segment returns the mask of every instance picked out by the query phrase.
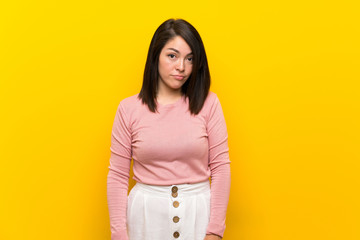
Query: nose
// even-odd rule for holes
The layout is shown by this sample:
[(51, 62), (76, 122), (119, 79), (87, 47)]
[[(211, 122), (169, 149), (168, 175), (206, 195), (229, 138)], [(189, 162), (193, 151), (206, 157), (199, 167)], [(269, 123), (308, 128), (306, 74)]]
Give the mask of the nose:
[(180, 71), (184, 71), (185, 66), (183, 61), (180, 59), (179, 60), (179, 61), (176, 66), (176, 69)]

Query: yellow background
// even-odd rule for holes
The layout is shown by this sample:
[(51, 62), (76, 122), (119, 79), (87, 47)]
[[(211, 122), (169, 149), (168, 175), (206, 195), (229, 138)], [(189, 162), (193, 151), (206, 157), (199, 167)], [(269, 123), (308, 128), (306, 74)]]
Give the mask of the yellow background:
[(139, 92), (147, 52), (152, 35), (161, 23), (171, 17), (186, 19), (196, 27), (202, 37), (207, 52), (212, 79), (211, 90), (218, 94), (227, 121), (232, 172), (232, 185), (224, 239), (259, 240), (319, 240), (360, 239), (360, 209), (359, 204), (360, 174), (360, 102), (359, 89), (360, 71), (359, 4), (355, 1), (160, 1), (127, 2), (119, 1), (3, 1), (0, 6), (0, 160), (0, 239), (8, 240), (79, 239), (93, 240), (111, 239), (106, 198), (106, 178), (108, 171), (111, 129), (117, 107), (121, 99)]

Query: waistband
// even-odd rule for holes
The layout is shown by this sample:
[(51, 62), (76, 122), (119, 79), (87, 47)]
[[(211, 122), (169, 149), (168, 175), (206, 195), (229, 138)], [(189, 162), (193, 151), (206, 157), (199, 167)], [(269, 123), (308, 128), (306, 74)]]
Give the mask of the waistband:
[(210, 184), (208, 180), (205, 180), (207, 181), (197, 183), (183, 184), (177, 184), (164, 186), (158, 185), (151, 185), (138, 182), (137, 181), (134, 187), (138, 188), (140, 190), (150, 193), (158, 195), (162, 195), (168, 197), (171, 193), (174, 186), (178, 187), (177, 188), (177, 192), (182, 196), (187, 196), (207, 192), (205, 191), (210, 191)]

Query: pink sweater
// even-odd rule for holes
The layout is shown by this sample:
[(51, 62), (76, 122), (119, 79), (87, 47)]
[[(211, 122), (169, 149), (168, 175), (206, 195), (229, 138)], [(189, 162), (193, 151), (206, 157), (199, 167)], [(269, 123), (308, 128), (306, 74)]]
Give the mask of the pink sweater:
[(137, 98), (138, 94), (123, 99), (118, 106), (113, 125), (111, 139), (111, 150), (109, 170), (107, 178), (107, 198), (109, 210), (112, 240), (128, 240), (126, 225), (126, 219), (127, 199), (131, 159), (133, 159), (133, 179), (138, 182), (155, 185), (171, 185), (206, 181), (211, 177), (210, 221), (206, 230), (207, 234), (215, 234), (222, 237), (225, 230), (225, 221), (230, 189), (230, 166), (227, 128), (221, 105), (217, 96), (214, 92), (209, 91), (208, 96), (200, 113), (196, 116), (191, 116), (188, 107), (188, 98), (183, 97), (175, 103), (164, 105), (158, 103), (158, 113), (153, 113)]

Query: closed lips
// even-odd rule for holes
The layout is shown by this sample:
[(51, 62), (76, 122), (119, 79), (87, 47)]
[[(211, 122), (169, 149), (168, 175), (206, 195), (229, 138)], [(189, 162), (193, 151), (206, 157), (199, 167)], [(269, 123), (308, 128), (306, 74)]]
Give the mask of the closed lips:
[(179, 80), (183, 80), (185, 77), (186, 76), (177, 75), (173, 75), (175, 79)]

